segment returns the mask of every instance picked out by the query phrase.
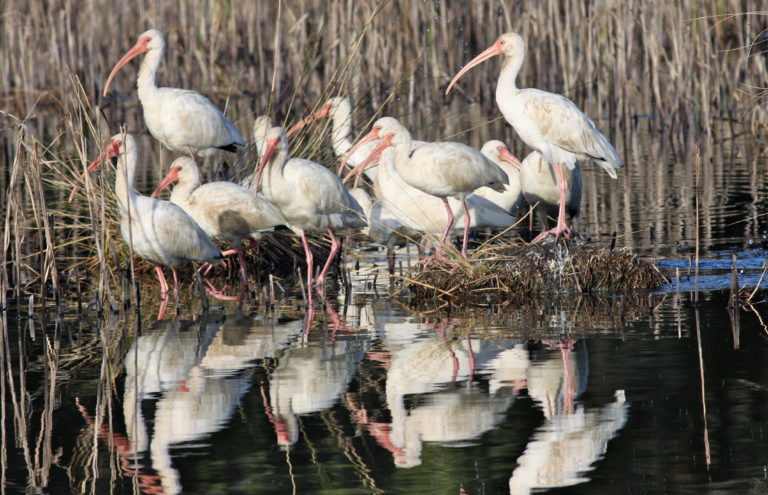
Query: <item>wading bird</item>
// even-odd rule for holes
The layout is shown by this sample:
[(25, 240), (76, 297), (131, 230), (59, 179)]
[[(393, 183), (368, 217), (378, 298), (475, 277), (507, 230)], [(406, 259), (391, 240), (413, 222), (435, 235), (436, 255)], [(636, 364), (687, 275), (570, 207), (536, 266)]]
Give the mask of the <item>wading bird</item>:
[(113, 136), (104, 155), (95, 159), (88, 167), (88, 173), (94, 171), (105, 160), (117, 157), (118, 161), (115, 182), (115, 192), (120, 218), (120, 228), (123, 239), (131, 247), (134, 254), (155, 265), (155, 271), (161, 286), (161, 296), (165, 299), (169, 288), (163, 273), (162, 265), (171, 268), (174, 280), (174, 291), (179, 292), (177, 268), (191, 262), (213, 262), (222, 258), (222, 254), (213, 241), (197, 223), (180, 207), (167, 201), (155, 199), (137, 194), (134, 189), (134, 180), (137, 158), (137, 147), (133, 136), (129, 134), (118, 134)]
[[(272, 230), (277, 226), (287, 223), (279, 209), (264, 196), (232, 182), (220, 181), (201, 184), (200, 170), (195, 161), (188, 157), (180, 157), (173, 162), (168, 173), (152, 194), (153, 198), (157, 197), (161, 191), (175, 182), (179, 182), (171, 191), (170, 201), (179, 206), (194, 219), (201, 228), (211, 237), (227, 240), (238, 247), (222, 254), (237, 254), (240, 267), (241, 289), (247, 288), (247, 273), (244, 252), (256, 246), (255, 240), (261, 238), (261, 232)], [(243, 239), (248, 239), (248, 244), (244, 247), (239, 247)]]
[(613, 179), (617, 177), (616, 169), (623, 167), (623, 162), (615, 149), (603, 134), (598, 131), (592, 121), (571, 101), (560, 95), (532, 88), (520, 89), (516, 88), (516, 78), (525, 58), (525, 42), (519, 34), (511, 32), (500, 36), (493, 45), (465, 65), (452, 80), (446, 90), (447, 95), (455, 83), (472, 68), (497, 55), (504, 55), (504, 61), (496, 89), (496, 101), (504, 117), (524, 142), (542, 154), (544, 161), (554, 164), (560, 188), (558, 222), (556, 228), (541, 233), (533, 242), (541, 241), (549, 234), (570, 236), (570, 229), (566, 224), (566, 197), (568, 189), (564, 168), (573, 169), (578, 160), (592, 160), (604, 168)]
[(157, 30), (151, 29), (141, 34), (136, 43), (115, 65), (108, 78), (102, 95), (107, 95), (111, 82), (121, 68), (138, 55), (146, 53), (139, 70), (137, 82), (138, 94), (143, 109), (145, 121), (151, 134), (167, 148), (178, 153), (205, 156), (213, 155), (218, 149), (235, 152), (238, 146), (245, 146), (244, 139), (231, 122), (205, 97), (193, 91), (166, 87), (158, 88), (155, 83), (156, 73), (165, 52), (165, 43), (162, 33)]
[(311, 293), (313, 269), (313, 258), (305, 233), (306, 231), (327, 232), (331, 241), (331, 251), (317, 281), (318, 292), (323, 292), (323, 280), (338, 249), (338, 243), (333, 231), (337, 229), (352, 228), (362, 228), (365, 224), (362, 208), (349, 193), (338, 177), (325, 167), (309, 160), (297, 158), (288, 159), (288, 145), (285, 130), (280, 127), (274, 127), (266, 134), (266, 148), (257, 173), (256, 188), (264, 175), (262, 191), (281, 211), (286, 221), (286, 226), (301, 237), (307, 261), (307, 281), (309, 290), (308, 299), (312, 300)]
[[(465, 216), (462, 255), (467, 258), (467, 246), (471, 217), (466, 200), (467, 196), (479, 187), (487, 186), (500, 192), (504, 191), (504, 185), (508, 183), (507, 174), (477, 150), (461, 143), (451, 142), (426, 143), (414, 149), (409, 131), (392, 117), (383, 117), (375, 122), (371, 131), (348, 152), (349, 156), (366, 143), (378, 139), (379, 143), (370, 154), (371, 158), (391, 145), (396, 149), (395, 168), (404, 181), (417, 189), (441, 199), (448, 214), (449, 220), (443, 233), (441, 243), (445, 242), (453, 226), (455, 218), (447, 197), (456, 197), (461, 201)], [(366, 160), (347, 176), (361, 172), (367, 165)]]

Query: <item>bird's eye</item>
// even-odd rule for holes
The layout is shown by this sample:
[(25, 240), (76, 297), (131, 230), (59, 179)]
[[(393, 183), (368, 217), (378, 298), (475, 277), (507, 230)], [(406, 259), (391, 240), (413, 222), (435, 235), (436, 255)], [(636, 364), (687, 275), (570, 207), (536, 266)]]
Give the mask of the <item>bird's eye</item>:
[(499, 40), (499, 44), (502, 45), (506, 44), (505, 43), (505, 40)]
[(122, 146), (123, 144), (123, 142), (121, 141), (116, 141), (116, 145), (118, 146)]
[(149, 44), (152, 40), (152, 38), (150, 37), (146, 37), (141, 41), (145, 44)]
[(182, 171), (183, 167), (179, 166), (176, 169), (177, 173), (178, 172)]
[(391, 138), (395, 137), (396, 133), (392, 132), (390, 134), (389, 132), (389, 137)]
[(497, 151), (501, 152), (501, 150), (502, 152), (504, 147), (503, 146), (498, 146), (497, 149)]

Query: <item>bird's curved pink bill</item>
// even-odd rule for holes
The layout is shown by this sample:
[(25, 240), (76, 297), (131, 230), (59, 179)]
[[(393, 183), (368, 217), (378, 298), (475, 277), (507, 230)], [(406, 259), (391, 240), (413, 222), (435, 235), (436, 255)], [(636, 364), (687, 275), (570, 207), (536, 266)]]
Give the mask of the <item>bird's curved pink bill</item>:
[(358, 184), (361, 177), (366, 168), (375, 162), (379, 159), (383, 150), (392, 145), (393, 134), (390, 133), (381, 138), (377, 145), (366, 158), (345, 176), (342, 182), (345, 183), (353, 176), (355, 176), (355, 181), (352, 187), (358, 187)]
[(77, 180), (69, 197), (68, 202), (72, 202), (79, 188), (81, 183), (84, 183), (86, 175), (91, 173), (99, 167), (104, 160), (110, 159), (119, 155), (119, 146), (114, 143), (111, 143), (106, 151), (100, 156), (96, 158), (87, 166), (87, 170), (80, 175)]
[[(341, 177), (341, 173), (349, 159), (359, 148), (368, 143), (376, 139), (380, 138), (377, 127), (373, 127), (371, 131), (366, 135), (348, 151), (345, 155), (337, 172), (337, 175)], [(372, 157), (369, 154), (368, 158)], [(349, 178), (350, 174), (346, 177)]]
[(458, 80), (466, 73), (474, 67), (489, 59), (502, 53), (501, 47), (502, 45), (500, 40), (497, 40), (494, 44), (469, 62), (457, 73), (451, 81), (445, 92), (446, 96)]
[(260, 184), (261, 177), (265, 166), (273, 157), (277, 149), (279, 142), (279, 138), (274, 138), (267, 141), (266, 145), (266, 149), (263, 156), (258, 168), (257, 174), (256, 189), (254, 190), (258, 191)]
[(499, 153), (499, 159), (503, 161), (507, 162), (511, 164), (519, 170), (522, 165), (518, 158), (514, 156), (511, 152), (508, 147), (505, 146)]
[(138, 40), (136, 44), (127, 52), (123, 56), (115, 65), (110, 74), (105, 84), (103, 92), (103, 96), (106, 97), (110, 85), (112, 81), (121, 68), (134, 58), (143, 53), (149, 51), (148, 44), (151, 38), (145, 37)]
[(168, 187), (173, 183), (179, 180), (179, 172), (181, 167), (172, 167), (164, 178), (151, 194), (150, 198), (157, 198), (162, 191)]
[(328, 118), (330, 114), (331, 105), (330, 103), (326, 103), (317, 110), (297, 123), (287, 131), (288, 138), (297, 132), (307, 125), (316, 120), (324, 118)]

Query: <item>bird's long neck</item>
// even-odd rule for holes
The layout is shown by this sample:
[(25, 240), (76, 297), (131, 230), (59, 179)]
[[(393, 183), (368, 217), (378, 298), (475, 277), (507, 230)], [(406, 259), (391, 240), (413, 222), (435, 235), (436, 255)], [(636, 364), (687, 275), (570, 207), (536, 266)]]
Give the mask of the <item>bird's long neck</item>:
[(174, 186), (170, 196), (170, 201), (175, 204), (182, 205), (187, 203), (191, 194), (200, 186), (200, 181), (199, 176), (190, 180), (180, 181)]
[(137, 195), (134, 189), (134, 183), (137, 155), (136, 150), (129, 150), (119, 156), (115, 180), (115, 193), (119, 209), (124, 214), (128, 211), (129, 205), (133, 206)]
[(503, 63), (500, 75), (499, 76), (496, 89), (497, 99), (500, 94), (504, 94), (510, 91), (517, 91), (516, 80), (524, 59), (524, 52), (516, 52), (515, 54), (505, 57)]
[(349, 139), (352, 131), (351, 116), (351, 111), (350, 111), (340, 108), (335, 111), (332, 118), (332, 132), (331, 136), (332, 140), (332, 144), (335, 154), (340, 157), (345, 155), (352, 146), (352, 144)]
[(140, 67), (137, 80), (138, 95), (141, 101), (144, 102), (151, 98), (157, 89), (156, 82), (156, 73), (164, 55), (164, 47), (149, 50), (145, 55)]
[(398, 142), (394, 145), (396, 150), (395, 165), (395, 169), (401, 176), (406, 177), (411, 173), (414, 172), (413, 167), (410, 167), (412, 142), (410, 135), (406, 131), (401, 131)]
[(283, 175), (283, 170), (288, 160), (288, 153), (287, 146), (280, 145), (275, 154), (270, 161), (266, 165), (267, 170), (265, 171), (263, 180), (266, 186), (269, 187), (273, 181), (278, 181)]

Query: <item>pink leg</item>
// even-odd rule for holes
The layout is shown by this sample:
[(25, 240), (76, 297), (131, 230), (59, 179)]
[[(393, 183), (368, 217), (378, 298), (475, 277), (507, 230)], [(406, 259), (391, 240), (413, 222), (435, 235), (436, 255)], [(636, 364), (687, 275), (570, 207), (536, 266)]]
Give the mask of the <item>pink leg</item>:
[(163, 319), (165, 310), (166, 310), (169, 298), (167, 297), (163, 297), (165, 298), (161, 298), (158, 312), (157, 319), (158, 321)]
[(161, 296), (163, 297), (167, 296), (168, 290), (169, 292), (169, 287), (164, 276), (163, 270), (161, 266), (156, 266), (155, 269), (156, 275), (160, 283), (161, 289)]
[(311, 304), (312, 298), (312, 285), (313, 263), (313, 256), (307, 240), (306, 236), (303, 232), (301, 237), (305, 253), (307, 264), (307, 298)]
[(466, 202), (466, 198), (462, 198), (462, 204), (465, 216), (465, 222), (463, 239), (462, 252), (462, 256), (466, 259), (468, 258), (467, 249), (469, 228), (471, 219), (469, 210)]
[(448, 215), (449, 219), (448, 223), (442, 237), (441, 242), (444, 245), (446, 241), (449, 233), (453, 226), (455, 218), (448, 201), (444, 197), (443, 202)]
[(319, 291), (322, 293), (324, 289), (324, 279), (331, 264), (338, 250), (338, 242), (332, 230), (329, 228), (327, 232), (331, 240), (331, 249), (330, 253), (322, 270), (319, 276), (317, 283)]
[(555, 235), (555, 239), (562, 235), (566, 238), (570, 238), (571, 230), (566, 223), (566, 218), (565, 206), (568, 189), (568, 182), (565, 174), (564, 165), (561, 163), (555, 163), (555, 169), (560, 191), (560, 198), (558, 219), (556, 227), (548, 231), (544, 231), (535, 238), (533, 242), (536, 243), (541, 241), (550, 234)]
[(177, 295), (180, 291), (179, 290), (179, 286), (177, 270), (174, 268), (172, 268), (172, 272), (174, 281), (174, 290)]

